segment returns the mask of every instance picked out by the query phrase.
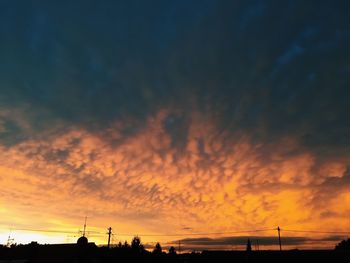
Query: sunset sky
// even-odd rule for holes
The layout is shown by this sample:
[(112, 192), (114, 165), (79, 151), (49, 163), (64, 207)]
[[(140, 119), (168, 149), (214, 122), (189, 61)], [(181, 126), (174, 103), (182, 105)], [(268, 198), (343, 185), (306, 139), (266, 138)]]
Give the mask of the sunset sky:
[[(133, 235), (140, 235), (144, 243), (160, 241), (167, 245), (180, 239), (190, 247), (207, 248), (218, 246), (231, 249), (245, 243), (248, 236), (261, 240), (261, 244), (277, 249), (277, 226), (281, 227), (285, 244), (294, 247), (331, 247), (350, 234), (350, 38), (349, 1), (216, 1), (212, 0), (140, 1), (40, 1), (2, 0), (0, 7), (0, 244), (6, 244), (9, 235), (17, 243), (27, 243), (33, 240), (42, 243), (76, 242), (87, 215), (89, 240), (101, 245), (107, 242), (107, 227), (111, 226), (115, 235), (112, 242), (130, 241)], [(296, 232), (286, 230), (316, 231), (328, 233)]]

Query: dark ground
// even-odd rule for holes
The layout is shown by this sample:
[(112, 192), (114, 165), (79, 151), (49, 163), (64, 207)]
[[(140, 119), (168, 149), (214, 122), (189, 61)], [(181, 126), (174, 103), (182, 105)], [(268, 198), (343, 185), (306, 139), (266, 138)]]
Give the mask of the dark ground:
[(84, 247), (80, 247), (74, 244), (48, 245), (40, 245), (36, 244), (22, 245), (10, 248), (4, 247), (0, 247), (0, 262), (54, 262), (94, 262), (98, 263), (107, 262), (164, 262), (175, 263), (179, 262), (183, 263), (212, 262), (216, 263), (225, 262), (283, 262), (281, 263), (294, 262), (350, 262), (350, 250), (305, 250), (275, 251), (253, 251), (249, 252), (243, 251), (204, 251), (200, 253), (190, 253), (177, 255), (173, 254), (160, 253), (156, 254), (145, 251), (139, 252), (117, 248), (109, 249), (105, 247), (100, 248), (90, 243)]

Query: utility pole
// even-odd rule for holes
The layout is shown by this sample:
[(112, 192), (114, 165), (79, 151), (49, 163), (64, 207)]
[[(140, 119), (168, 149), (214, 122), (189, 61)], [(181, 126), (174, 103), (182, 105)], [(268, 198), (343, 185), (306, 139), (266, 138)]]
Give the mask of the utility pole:
[(180, 255), (181, 251), (181, 242), (179, 239), (178, 244), (178, 252)]
[(279, 243), (280, 251), (282, 251), (281, 241), (280, 230), (281, 230), (279, 226), (277, 228), (278, 233)]
[(108, 230), (108, 248), (110, 248), (110, 241), (112, 233), (112, 228), (110, 227), (106, 230)]

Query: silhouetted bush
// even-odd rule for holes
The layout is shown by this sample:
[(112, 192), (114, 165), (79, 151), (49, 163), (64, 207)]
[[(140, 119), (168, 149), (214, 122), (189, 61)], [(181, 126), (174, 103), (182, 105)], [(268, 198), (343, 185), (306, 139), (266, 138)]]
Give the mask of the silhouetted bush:
[(176, 255), (176, 250), (174, 246), (171, 246), (169, 249), (168, 254), (171, 255)]
[(162, 253), (162, 249), (160, 243), (156, 243), (155, 248), (153, 250), (153, 254), (158, 254), (158, 255)]

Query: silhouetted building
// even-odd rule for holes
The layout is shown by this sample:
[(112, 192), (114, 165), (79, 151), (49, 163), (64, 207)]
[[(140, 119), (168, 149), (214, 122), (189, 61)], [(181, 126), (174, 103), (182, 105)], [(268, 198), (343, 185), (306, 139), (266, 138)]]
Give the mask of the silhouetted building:
[(80, 246), (86, 246), (88, 244), (88, 240), (85, 236), (81, 236), (77, 241), (77, 245)]
[(85, 243), (81, 246), (77, 244), (73, 243), (69, 244), (51, 244), (41, 245), (34, 242), (27, 245), (18, 245), (8, 248), (0, 253), (0, 263), (2, 259), (13, 260), (9, 262), (15, 262), (15, 260), (27, 260), (23, 262), (49, 262), (53, 263), (60, 262), (87, 262), (94, 262), (97, 256), (98, 248), (94, 243)]

